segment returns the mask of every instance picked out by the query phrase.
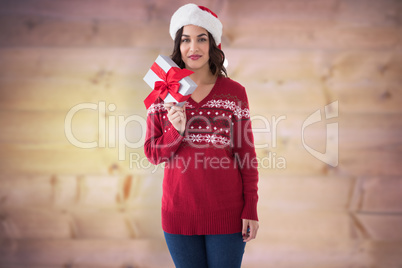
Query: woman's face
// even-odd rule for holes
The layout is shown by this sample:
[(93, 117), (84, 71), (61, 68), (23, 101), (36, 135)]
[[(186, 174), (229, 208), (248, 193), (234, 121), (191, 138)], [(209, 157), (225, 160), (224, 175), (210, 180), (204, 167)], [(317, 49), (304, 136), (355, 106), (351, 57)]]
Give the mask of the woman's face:
[(208, 32), (204, 28), (193, 25), (187, 25), (183, 27), (183, 32), (181, 38), (180, 48), (181, 54), (182, 59), (185, 64), (186, 68), (193, 71), (199, 70), (204, 68), (209, 70), (209, 41)]

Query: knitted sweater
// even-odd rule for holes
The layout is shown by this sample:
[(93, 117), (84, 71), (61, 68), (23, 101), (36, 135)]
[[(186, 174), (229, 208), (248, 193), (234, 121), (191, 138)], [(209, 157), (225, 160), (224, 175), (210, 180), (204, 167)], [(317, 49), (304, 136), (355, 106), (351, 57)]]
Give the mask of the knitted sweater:
[(186, 115), (187, 119), (185, 135), (181, 136), (167, 118), (167, 110), (163, 107), (163, 102), (159, 99), (147, 109), (147, 132), (144, 147), (145, 154), (150, 162), (154, 164), (165, 162), (163, 183), (162, 210), (162, 228), (166, 233), (189, 235), (214, 234), (228, 234), (242, 231), (242, 219), (258, 220), (257, 211), (257, 204), (258, 198), (257, 189), (258, 177), (257, 162), (253, 139), (247, 95), (244, 87), (229, 78), (219, 77), (211, 91), (199, 104), (190, 98), (186, 105)]

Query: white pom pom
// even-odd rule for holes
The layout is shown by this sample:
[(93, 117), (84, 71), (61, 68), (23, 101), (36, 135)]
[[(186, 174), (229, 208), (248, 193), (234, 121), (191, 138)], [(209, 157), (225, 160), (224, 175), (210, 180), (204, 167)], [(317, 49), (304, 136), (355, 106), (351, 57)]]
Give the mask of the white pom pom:
[(225, 57), (223, 65), (226, 69), (228, 66), (228, 61), (226, 57)]

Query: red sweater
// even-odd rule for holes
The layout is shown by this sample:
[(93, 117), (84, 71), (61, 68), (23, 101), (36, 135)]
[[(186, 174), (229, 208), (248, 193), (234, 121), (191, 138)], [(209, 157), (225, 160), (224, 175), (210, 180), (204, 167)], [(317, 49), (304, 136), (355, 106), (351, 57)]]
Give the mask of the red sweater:
[(209, 94), (199, 104), (190, 98), (186, 105), (187, 126), (184, 136), (180, 135), (167, 118), (167, 110), (163, 107), (163, 102), (159, 99), (148, 108), (147, 131), (144, 150), (149, 161), (154, 164), (165, 162), (163, 185), (162, 208), (162, 228), (166, 233), (189, 235), (214, 234), (228, 234), (242, 231), (242, 219), (258, 220), (257, 211), (258, 196), (257, 191), (258, 176), (257, 163), (253, 139), (247, 95), (244, 87), (229, 78), (219, 77)]

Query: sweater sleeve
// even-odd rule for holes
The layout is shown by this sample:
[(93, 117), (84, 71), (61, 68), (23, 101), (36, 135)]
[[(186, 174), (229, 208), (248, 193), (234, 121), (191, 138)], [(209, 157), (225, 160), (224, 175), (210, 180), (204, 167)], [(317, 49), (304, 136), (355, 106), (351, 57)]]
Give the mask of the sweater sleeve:
[[(163, 120), (167, 120), (167, 115), (165, 119), (161, 116), (161, 113), (166, 114), (166, 110), (164, 112), (155, 111), (155, 107), (151, 106), (148, 110), (146, 136), (144, 146), (144, 152), (147, 158), (151, 163), (156, 165), (168, 161), (172, 157), (179, 147), (184, 137), (180, 135), (178, 131), (168, 122), (168, 123), (164, 128), (164, 124)], [(149, 109), (153, 109), (153, 112), (150, 112)]]
[(243, 88), (239, 95), (239, 100), (237, 104), (237, 110), (234, 122), (233, 148), (234, 154), (237, 160), (242, 179), (243, 187), (244, 206), (241, 217), (243, 219), (258, 220), (257, 208), (258, 196), (258, 161), (257, 161), (251, 124), (248, 100), (244, 87)]

